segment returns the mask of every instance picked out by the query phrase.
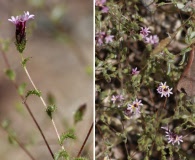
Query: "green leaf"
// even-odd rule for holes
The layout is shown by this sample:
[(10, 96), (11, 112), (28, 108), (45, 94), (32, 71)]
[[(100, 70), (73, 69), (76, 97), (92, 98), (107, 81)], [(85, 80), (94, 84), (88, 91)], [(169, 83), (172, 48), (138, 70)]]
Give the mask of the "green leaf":
[(39, 97), (41, 96), (41, 92), (38, 90), (31, 90), (27, 92), (26, 97), (26, 98), (31, 95), (35, 95)]
[(56, 104), (56, 101), (54, 95), (50, 93), (48, 93), (47, 96), (47, 100), (48, 104)]
[(83, 116), (86, 110), (86, 104), (82, 104), (84, 105), (81, 105), (75, 113), (74, 116), (74, 122), (75, 124), (82, 120), (83, 118)]
[(31, 57), (27, 57), (29, 58), (25, 58), (22, 62), (22, 66), (25, 67), (27, 62), (28, 61), (29, 61)]
[(69, 160), (69, 156), (67, 152), (65, 150), (62, 150), (58, 151), (55, 155), (54, 160), (59, 160), (60, 158), (64, 158), (65, 160)]
[(5, 73), (8, 77), (10, 80), (14, 81), (16, 76), (14, 71), (10, 69), (7, 69), (5, 72)]
[(64, 142), (64, 140), (68, 139), (72, 139), (75, 140), (76, 138), (75, 133), (74, 135), (74, 130), (72, 129), (70, 130), (66, 133), (63, 133), (60, 137), (60, 144), (61, 146)]
[(19, 95), (24, 95), (25, 89), (27, 85), (26, 83), (21, 83), (23, 84), (19, 85), (18, 90)]
[(49, 105), (46, 110), (47, 113), (50, 118), (52, 119), (52, 115), (54, 111), (55, 111), (57, 107), (53, 104), (54, 105)]
[(3, 120), (1, 124), (2, 127), (6, 130), (9, 128), (10, 122), (9, 120)]

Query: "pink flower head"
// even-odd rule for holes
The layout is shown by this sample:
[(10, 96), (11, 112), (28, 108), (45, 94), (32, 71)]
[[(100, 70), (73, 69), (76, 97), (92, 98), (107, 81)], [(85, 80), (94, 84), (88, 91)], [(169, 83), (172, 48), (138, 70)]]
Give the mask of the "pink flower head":
[(140, 114), (140, 108), (143, 104), (142, 105), (141, 100), (136, 99), (135, 102), (134, 100), (132, 104), (128, 104), (127, 106), (127, 110), (128, 110), (132, 113), (136, 114)]
[(153, 45), (154, 45), (158, 44), (159, 40), (158, 36), (156, 35), (150, 35), (150, 37), (146, 37), (145, 39), (146, 43)]
[(30, 15), (28, 11), (23, 13), (25, 14), (24, 15), (16, 16), (17, 17), (12, 16), (11, 19), (9, 19), (7, 20), (15, 24), (16, 26), (16, 45), (19, 52), (22, 53), (25, 47), (26, 43), (26, 35), (25, 31), (26, 25), (26, 21), (30, 20), (28, 19), (33, 19), (34, 17), (34, 15)]
[(95, 5), (101, 7), (106, 3), (106, 0), (95, 0)]
[(161, 97), (165, 96), (163, 97), (169, 97), (171, 93), (172, 94), (174, 94), (170, 91), (173, 89), (168, 87), (170, 86), (166, 85), (166, 82), (162, 83), (162, 81), (157, 89), (157, 91), (160, 95), (161, 93)]
[(151, 32), (148, 27), (141, 27), (140, 36), (141, 34), (142, 38), (144, 38), (145, 39), (149, 34)]
[(166, 135), (168, 142), (168, 143), (172, 143), (173, 146), (175, 144), (176, 142), (179, 146), (182, 141), (183, 143), (183, 136), (180, 136), (171, 131), (168, 127), (160, 127), (165, 130)]
[(113, 95), (111, 99), (111, 101), (114, 103), (112, 104), (117, 104), (118, 106), (119, 107), (120, 107), (124, 99), (123, 95), (119, 94), (121, 95), (115, 95), (117, 96)]
[(136, 68), (132, 68), (132, 75), (136, 75), (139, 74), (140, 71), (137, 70), (137, 66)]
[(98, 32), (99, 33), (96, 33), (95, 37), (96, 43), (99, 47), (100, 46), (103, 44), (104, 39), (106, 35), (106, 33), (104, 32)]
[(107, 35), (105, 38), (105, 43), (109, 43), (113, 41), (114, 36), (112, 35)]
[(109, 9), (107, 6), (102, 6), (101, 12), (104, 13), (108, 13)]

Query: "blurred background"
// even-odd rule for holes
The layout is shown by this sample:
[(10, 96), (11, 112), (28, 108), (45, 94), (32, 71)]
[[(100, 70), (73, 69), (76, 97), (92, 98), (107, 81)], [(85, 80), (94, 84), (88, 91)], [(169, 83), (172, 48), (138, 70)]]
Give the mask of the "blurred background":
[[(7, 20), (12, 16), (22, 15), (24, 11), (28, 11), (35, 16), (34, 20), (28, 21), (26, 30), (27, 34), (27, 44), (24, 53), (24, 57), (33, 57), (27, 62), (27, 67), (33, 79), (39, 90), (41, 90), (43, 98), (46, 100), (50, 94), (54, 98), (57, 106), (57, 110), (54, 114), (54, 120), (60, 133), (66, 132), (71, 128), (75, 129), (77, 139), (73, 141), (69, 140), (64, 143), (65, 148), (73, 157), (76, 156), (93, 121), (93, 75), (92, 71), (93, 59), (93, 1), (85, 0), (80, 1), (72, 0), (8, 0), (0, 0), (0, 36), (1, 40), (10, 40), (10, 45), (6, 54), (10, 62), (12, 68), (16, 73), (16, 84), (27, 83), (27, 90), (32, 90), (33, 88), (29, 82), (26, 75), (21, 67), (20, 56), (16, 49), (14, 44), (15, 38), (15, 26)], [(38, 160), (45, 159), (49, 160), (52, 159), (44, 143), (40, 134), (26, 109), (22, 104), (12, 83), (4, 74), (6, 68), (1, 54), (0, 63), (0, 121), (7, 120), (11, 121), (10, 125), (19, 141), (24, 144), (32, 155)], [(44, 107), (39, 98), (35, 96), (30, 96), (27, 101), (30, 107), (42, 129), (54, 153), (60, 149), (57, 138), (50, 120), (46, 114)], [(10, 144), (7, 138), (7, 134), (1, 127), (0, 132), (0, 156), (2, 160), (8, 160), (12, 159), (21, 160), (31, 159), (16, 145)], [(93, 136), (91, 134), (82, 155), (92, 160), (93, 150)], [(74, 112), (83, 104), (87, 105), (82, 121), (74, 125)]]

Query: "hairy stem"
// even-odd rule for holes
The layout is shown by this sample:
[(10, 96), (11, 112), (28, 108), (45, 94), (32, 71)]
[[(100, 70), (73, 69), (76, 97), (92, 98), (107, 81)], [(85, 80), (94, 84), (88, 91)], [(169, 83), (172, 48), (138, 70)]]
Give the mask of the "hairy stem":
[[(52, 157), (54, 158), (54, 155), (46, 139), (40, 126), (36, 120), (28, 104), (27, 103), (26, 101), (25, 103), (25, 98), (21, 95), (18, 94), (21, 99), (21, 100), (29, 113), (35, 124), (41, 134), (42, 138), (43, 138), (46, 145)], [(3, 51), (1, 51), (3, 58), (3, 59), (5, 63), (7, 68), (10, 69), (11, 69), (9, 62), (6, 55)], [(18, 86), (16, 82), (14, 81), (12, 81), (14, 86), (17, 91), (19, 87)]]
[[(37, 92), (38, 90), (31, 77), (26, 67), (27, 66), (23, 66), (25, 72), (27, 76), (33, 87)], [(60, 141), (60, 136), (58, 130), (54, 121), (52, 117), (51, 119), (52, 123), (53, 126), (59, 141)], [(46, 110), (47, 108), (47, 106), (42, 96), (40, 96), (40, 100), (41, 100), (45, 108)], [(24, 58), (22, 54), (21, 55), (22, 60), (23, 62)], [(64, 151), (64, 146), (62, 145), (61, 146), (61, 147)]]

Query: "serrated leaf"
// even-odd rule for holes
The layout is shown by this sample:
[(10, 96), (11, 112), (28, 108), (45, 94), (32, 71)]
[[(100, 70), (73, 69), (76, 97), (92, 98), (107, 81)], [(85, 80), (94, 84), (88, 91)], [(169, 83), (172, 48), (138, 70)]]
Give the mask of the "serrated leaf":
[(84, 104), (80, 106), (77, 110), (74, 115), (74, 122), (75, 124), (82, 120), (83, 118), (83, 116), (86, 110), (86, 106), (88, 105)]
[(35, 95), (39, 97), (41, 96), (41, 92), (38, 90), (31, 90), (29, 91), (28, 91), (25, 97), (27, 98), (27, 97), (31, 95)]
[(60, 158), (64, 158), (65, 160), (69, 160), (69, 156), (67, 152), (65, 150), (61, 150), (57, 152), (54, 157), (54, 160), (59, 160)]
[(54, 105), (49, 105), (46, 110), (47, 113), (50, 118), (52, 119), (52, 115), (54, 111), (55, 111), (57, 107), (53, 104)]
[(28, 61), (29, 61), (31, 57), (27, 57), (29, 58), (25, 58), (22, 62), (22, 66), (25, 67), (27, 62)]
[(18, 90), (19, 95), (24, 95), (25, 91), (25, 89), (27, 85), (26, 83), (21, 83), (23, 84), (19, 85)]
[(65, 142), (63, 141), (67, 139), (71, 139), (75, 140), (76, 138), (75, 133), (74, 135), (74, 130), (71, 130), (66, 133), (63, 133), (60, 137), (60, 145), (61, 145)]
[(5, 73), (8, 77), (9, 79), (13, 81), (13, 79), (14, 81), (16, 76), (14, 71), (10, 69), (7, 69), (5, 72)]

